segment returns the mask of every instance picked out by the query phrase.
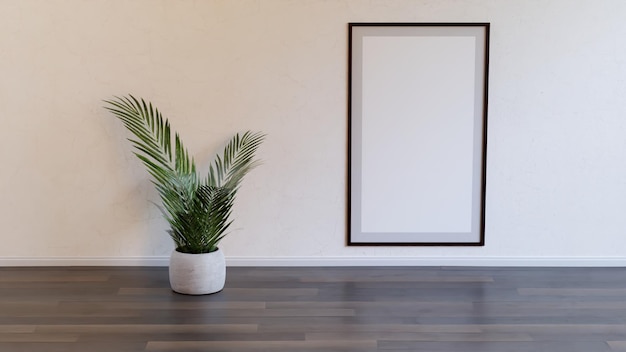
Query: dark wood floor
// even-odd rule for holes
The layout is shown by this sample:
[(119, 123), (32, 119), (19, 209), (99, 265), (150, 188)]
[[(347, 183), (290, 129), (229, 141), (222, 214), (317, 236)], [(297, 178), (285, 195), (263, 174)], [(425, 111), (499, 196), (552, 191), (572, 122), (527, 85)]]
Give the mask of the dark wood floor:
[(309, 268), (228, 268), (226, 288), (222, 292), (207, 296), (184, 296), (169, 291), (167, 268), (0, 268), (0, 352), (45, 352), (216, 351), (378, 351), (515, 352), (522, 351), (571, 352), (626, 351), (626, 268)]

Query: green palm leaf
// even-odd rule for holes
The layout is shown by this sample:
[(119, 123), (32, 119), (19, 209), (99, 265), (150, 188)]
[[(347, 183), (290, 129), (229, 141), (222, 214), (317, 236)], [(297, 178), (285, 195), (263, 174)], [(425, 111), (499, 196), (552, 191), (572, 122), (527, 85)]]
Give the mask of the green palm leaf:
[(222, 156), (217, 155), (214, 164), (210, 166), (208, 176), (201, 181), (196, 172), (195, 162), (185, 148), (179, 135), (174, 133), (173, 149), (169, 122), (152, 104), (129, 95), (105, 101), (105, 108), (119, 118), (135, 138), (129, 140), (135, 148), (135, 155), (143, 162), (151, 176), (162, 201), (163, 207), (159, 207), (170, 226), (169, 234), (174, 241), (178, 251), (186, 253), (205, 253), (215, 251), (219, 242), (225, 235), (232, 222), (230, 217), (235, 196), (243, 177), (259, 163), (255, 159), (255, 154), (266, 135), (248, 131), (241, 136), (237, 133), (226, 146)]

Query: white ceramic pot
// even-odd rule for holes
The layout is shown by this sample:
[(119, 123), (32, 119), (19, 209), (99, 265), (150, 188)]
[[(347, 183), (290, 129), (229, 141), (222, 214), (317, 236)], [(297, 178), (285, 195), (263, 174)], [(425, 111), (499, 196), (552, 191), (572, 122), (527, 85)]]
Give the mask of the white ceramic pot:
[(173, 291), (184, 294), (195, 295), (211, 294), (220, 291), (224, 288), (226, 272), (225, 260), (222, 250), (218, 250), (210, 253), (196, 254), (190, 254), (173, 251), (170, 259), (169, 274), (170, 284)]

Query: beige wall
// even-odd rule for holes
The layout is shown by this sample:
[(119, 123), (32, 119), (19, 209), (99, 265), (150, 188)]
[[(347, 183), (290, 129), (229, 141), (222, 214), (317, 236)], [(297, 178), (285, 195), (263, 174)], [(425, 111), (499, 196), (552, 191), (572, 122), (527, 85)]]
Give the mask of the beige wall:
[[(269, 137), (260, 154), (265, 164), (251, 174), (242, 188), (236, 211), (235, 231), (222, 243), (228, 257), (241, 259), (330, 258), (433, 258), (443, 263), (457, 259), (520, 258), (520, 263), (542, 260), (612, 258), (625, 263), (626, 225), (626, 64), (626, 2), (620, 0), (586, 1), (441, 0), (437, 1), (344, 1), (266, 0), (262, 1), (0, 0), (0, 181), (1, 258), (163, 258), (173, 249), (158, 211), (149, 201), (158, 200), (145, 171), (131, 153), (122, 125), (102, 109), (102, 99), (129, 93), (149, 99), (161, 108), (202, 165), (234, 132), (249, 129), (265, 131)], [(373, 248), (345, 246), (347, 22), (492, 22), (486, 244), (484, 248)]]

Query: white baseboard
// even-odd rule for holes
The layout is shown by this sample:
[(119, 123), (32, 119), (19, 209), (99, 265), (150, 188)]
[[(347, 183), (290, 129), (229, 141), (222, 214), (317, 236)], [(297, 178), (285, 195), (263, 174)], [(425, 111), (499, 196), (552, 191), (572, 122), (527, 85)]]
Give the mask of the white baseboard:
[(12, 267), (25, 266), (29, 267), (44, 266), (168, 266), (169, 262), (169, 256), (161, 257), (0, 257), (0, 267)]
[[(250, 266), (257, 267), (281, 266), (305, 267), (318, 266), (322, 267), (339, 266), (445, 266), (512, 267), (626, 267), (626, 257), (226, 257), (227, 266), (234, 267)], [(169, 256), (154, 256), (151, 257), (0, 257), (0, 267), (35, 266), (167, 266), (169, 262)]]
[(241, 257), (227, 257), (227, 266), (351, 266), (446, 266), (511, 267), (626, 267), (626, 257), (545, 257), (541, 258), (519, 257), (402, 257), (271, 257), (267, 258)]

